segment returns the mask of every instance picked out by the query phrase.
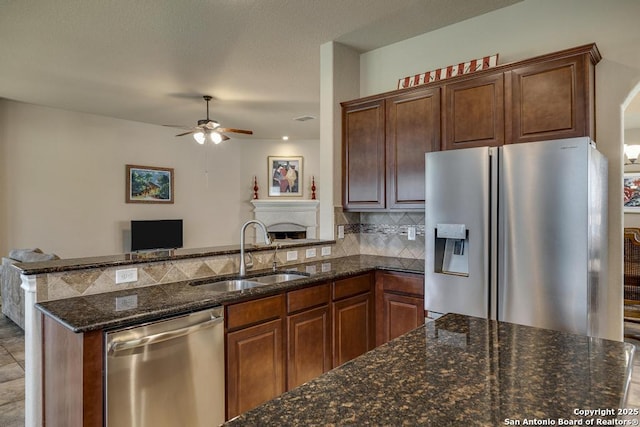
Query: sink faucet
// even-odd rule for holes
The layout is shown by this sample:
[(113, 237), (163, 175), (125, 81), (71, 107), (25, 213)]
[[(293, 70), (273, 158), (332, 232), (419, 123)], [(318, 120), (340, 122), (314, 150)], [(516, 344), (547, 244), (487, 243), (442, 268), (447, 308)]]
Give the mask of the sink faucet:
[(265, 244), (270, 246), (271, 242), (266, 227), (264, 223), (258, 220), (249, 220), (241, 226), (240, 237), (240, 260), (239, 277), (245, 277), (246, 273), (246, 266), (244, 253), (245, 239), (245, 233), (246, 229), (250, 224), (254, 224), (263, 230), (264, 236)]
[(272, 267), (273, 272), (276, 272), (277, 270), (277, 253), (279, 248), (279, 244), (277, 242), (275, 245), (275, 251), (274, 251)]

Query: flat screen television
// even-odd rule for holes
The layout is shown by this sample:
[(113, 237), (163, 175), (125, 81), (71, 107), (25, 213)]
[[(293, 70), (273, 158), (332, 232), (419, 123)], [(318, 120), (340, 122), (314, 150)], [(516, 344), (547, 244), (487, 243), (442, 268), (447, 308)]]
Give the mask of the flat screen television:
[(131, 252), (136, 251), (160, 249), (170, 249), (181, 248), (183, 245), (183, 219), (172, 219), (170, 220), (131, 220)]

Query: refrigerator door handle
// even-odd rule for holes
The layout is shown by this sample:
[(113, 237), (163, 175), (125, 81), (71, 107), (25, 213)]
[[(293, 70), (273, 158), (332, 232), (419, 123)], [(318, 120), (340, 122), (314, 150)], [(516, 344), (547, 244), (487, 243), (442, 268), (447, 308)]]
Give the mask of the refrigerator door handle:
[(489, 197), (490, 218), (488, 234), (488, 242), (489, 246), (487, 263), (489, 298), (489, 319), (498, 320), (498, 261), (500, 258), (499, 250), (502, 246), (498, 240), (500, 223), (498, 204), (500, 188), (499, 183), (499, 173), (502, 147), (491, 147), (489, 151), (490, 166), (489, 167), (490, 180)]

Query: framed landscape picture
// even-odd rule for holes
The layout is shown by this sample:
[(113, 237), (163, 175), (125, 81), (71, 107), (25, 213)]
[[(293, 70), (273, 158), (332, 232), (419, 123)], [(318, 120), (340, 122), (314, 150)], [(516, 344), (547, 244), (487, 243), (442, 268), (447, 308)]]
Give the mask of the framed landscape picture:
[(624, 173), (624, 180), (623, 178), (624, 186), (623, 190), (624, 192), (624, 212), (640, 213), (640, 173)]
[(273, 197), (282, 196), (302, 196), (303, 189), (302, 185), (303, 167), (303, 158), (300, 156), (283, 157), (279, 156), (268, 156), (269, 190), (269, 196)]
[(174, 203), (174, 170), (171, 168), (164, 168), (133, 165), (126, 165), (126, 203), (159, 203), (170, 204)]

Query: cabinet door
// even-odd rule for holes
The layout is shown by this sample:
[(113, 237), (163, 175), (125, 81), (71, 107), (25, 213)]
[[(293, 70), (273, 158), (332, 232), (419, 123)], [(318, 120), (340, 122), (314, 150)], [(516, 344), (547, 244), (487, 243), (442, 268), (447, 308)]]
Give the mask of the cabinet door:
[(333, 366), (336, 367), (374, 348), (374, 344), (375, 338), (374, 333), (373, 312), (372, 293), (369, 292), (352, 297), (334, 302), (332, 315), (333, 323)]
[(439, 150), (440, 138), (440, 87), (397, 96), (387, 99), (386, 104), (387, 201), (387, 207), (393, 209), (424, 209), (425, 177), (425, 153)]
[(376, 307), (376, 346), (382, 345), (388, 341), (411, 330), (424, 323), (425, 316), (424, 305), (424, 275), (411, 273), (383, 271), (377, 271), (375, 275), (376, 279), (375, 301)]
[(516, 143), (584, 136), (594, 136), (590, 127), (593, 101), (590, 97), (592, 83), (590, 64), (585, 54), (531, 65), (515, 69), (508, 73), (507, 95), (508, 107), (507, 127), (508, 143)]
[(288, 338), (287, 343), (287, 388), (291, 389), (312, 379), (331, 369), (331, 352), (330, 313), (328, 304), (318, 308), (301, 312), (297, 314), (288, 316), (287, 321)]
[(382, 342), (377, 344), (380, 345), (418, 327), (420, 325), (425, 323), (424, 310), (424, 299), (422, 298), (395, 294), (386, 291), (383, 295), (383, 317)]
[(385, 209), (385, 186), (384, 113), (384, 99), (346, 107), (343, 108), (343, 205), (345, 209)]
[(262, 403), (279, 395), (285, 391), (282, 325), (282, 320), (278, 319), (251, 327), (228, 333), (227, 338), (227, 419), (231, 418), (257, 406)]
[(485, 146), (496, 146), (503, 145), (504, 141), (504, 78), (502, 73), (498, 74), (487, 75), (445, 85), (444, 128), (444, 149), (452, 149)]

